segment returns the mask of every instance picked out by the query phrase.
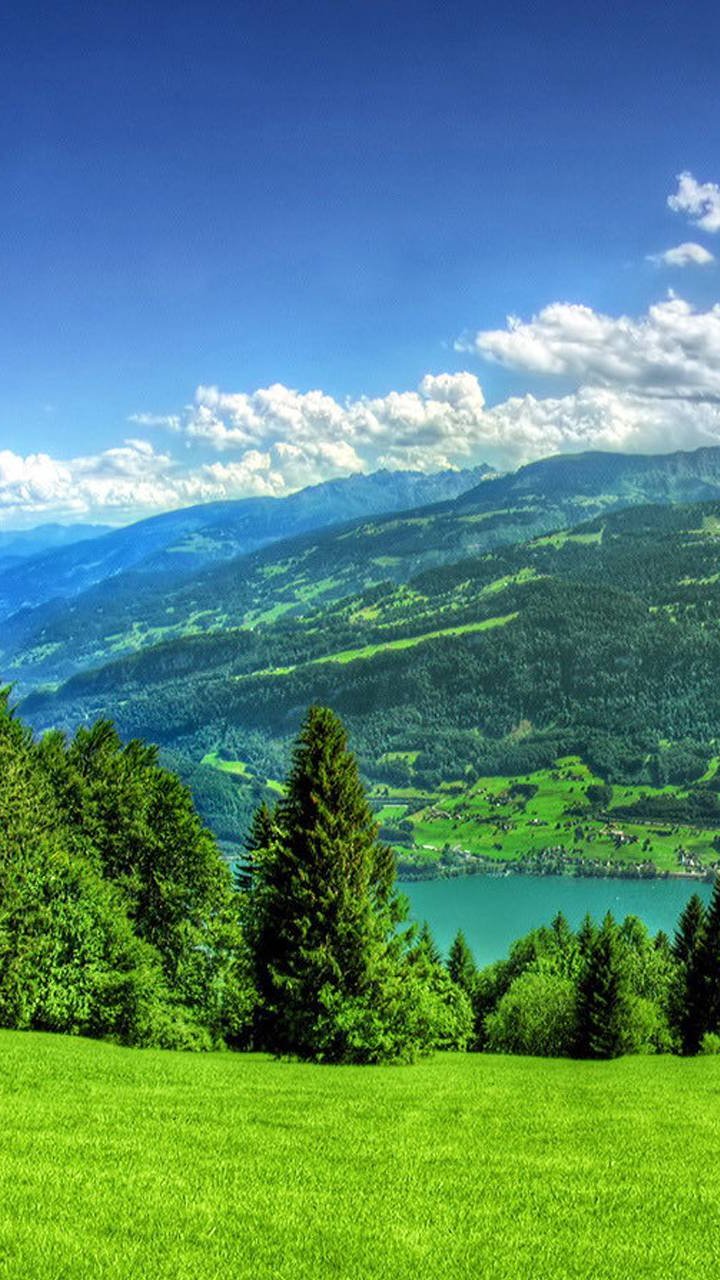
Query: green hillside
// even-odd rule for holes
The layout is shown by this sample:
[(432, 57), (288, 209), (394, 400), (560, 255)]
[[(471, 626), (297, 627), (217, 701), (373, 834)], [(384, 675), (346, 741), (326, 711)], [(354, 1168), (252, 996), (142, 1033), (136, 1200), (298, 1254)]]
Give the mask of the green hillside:
[(714, 1102), (720, 1083), (719, 1059), (631, 1058), (605, 1063), (444, 1054), (410, 1068), (313, 1068), (252, 1055), (198, 1055), (120, 1049), (107, 1044), (31, 1033), (1, 1032), (0, 1120), (4, 1133), (0, 1180), (0, 1275), (10, 1280), (116, 1280), (117, 1276), (174, 1280), (232, 1276), (242, 1280), (415, 1280), (418, 1275), (464, 1280), (471, 1277), (618, 1280), (705, 1280), (720, 1263), (715, 1224), (720, 1185), (717, 1159), (720, 1123)]
[[(384, 582), (360, 593), (306, 606), (305, 614), (166, 642), (73, 678), (54, 694), (35, 694), (25, 702), (25, 712), (39, 728), (111, 715), (124, 733), (158, 741), (191, 783), (204, 815), (222, 839), (236, 843), (252, 808), (286, 771), (288, 738), (295, 732), (302, 708), (315, 699), (333, 706), (348, 720), (366, 777), (380, 796), (417, 802), (407, 819), (419, 859), (436, 856), (446, 843), (467, 851), (514, 859), (546, 848), (595, 861), (647, 862), (667, 871), (686, 864), (685, 853), (705, 864), (715, 861), (714, 835), (720, 827), (717, 778), (708, 773), (720, 739), (720, 579), (717, 568), (720, 503), (686, 506), (632, 508), (526, 542), (422, 571), (405, 583)], [(537, 826), (508, 812), (496, 815), (514, 823), (513, 833), (482, 832), (456, 820), (433, 817), (451, 783), (456, 804), (472, 809), (483, 778), (516, 779), (555, 769), (558, 759), (578, 755), (600, 782), (638, 788), (631, 812), (610, 813), (604, 805), (590, 814), (584, 795), (565, 798), (553, 821), (562, 828), (559, 838)], [(680, 789), (674, 809), (656, 807), (653, 794), (669, 785)], [(638, 839), (615, 845), (611, 829), (619, 821)], [(262, 565), (266, 578), (279, 582), (285, 561)], [(321, 583), (342, 572), (326, 559)], [(216, 759), (235, 767), (218, 771)]]
[(277, 541), (344, 522), (454, 498), (475, 485), (488, 468), (482, 465), (468, 469), (427, 474), (409, 471), (380, 471), (330, 480), (281, 497), (255, 497), (207, 503), (162, 513), (113, 530), (91, 529), (85, 545), (65, 545), (74, 541), (72, 530), (53, 536), (41, 528), (20, 538), (20, 546), (31, 547), (34, 540), (38, 553), (29, 552), (24, 563), (2, 561), (6, 548), (17, 550), (18, 542), (0, 543), (0, 619), (7, 620), (19, 612), (30, 630), (64, 614), (68, 602), (89, 592), (92, 602), (96, 586), (102, 599), (102, 583), (127, 579), (150, 596), (160, 588), (166, 593), (205, 567), (249, 553)]
[[(303, 615), (384, 582), (405, 583), (421, 572), (577, 525), (581, 522), (644, 503), (687, 503), (720, 498), (720, 448), (709, 448), (687, 453), (647, 457), (600, 453), (560, 456), (533, 463), (509, 475), (484, 479), (467, 492), (470, 472), (459, 473), (454, 494), (451, 474), (423, 478), (386, 473), (329, 483), (282, 500), (253, 500), (171, 513), (120, 531), (65, 562), (56, 558), (36, 563), (10, 583), (0, 574), (0, 615), (7, 614), (0, 643), (0, 662), (21, 690), (65, 680), (75, 672), (168, 640), (266, 624)], [(333, 520), (347, 522), (320, 532)]]

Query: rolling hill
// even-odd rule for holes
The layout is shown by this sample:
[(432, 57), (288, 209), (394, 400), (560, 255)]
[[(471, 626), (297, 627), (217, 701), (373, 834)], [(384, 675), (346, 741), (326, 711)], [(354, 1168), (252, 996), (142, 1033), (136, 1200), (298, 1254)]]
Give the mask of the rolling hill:
[[(650, 787), (693, 787), (707, 771), (720, 737), (720, 572), (720, 502), (632, 508), (594, 518), (575, 527), (423, 570), (404, 582), (385, 581), (333, 601), (306, 599), (302, 613), (257, 619), (254, 624), (172, 639), (74, 677), (55, 692), (29, 696), (23, 710), (38, 728), (112, 715), (125, 735), (141, 735), (161, 743), (190, 778), (206, 815), (225, 839), (237, 839), (249, 805), (286, 770), (288, 743), (308, 702), (328, 702), (349, 722), (365, 773), (379, 795), (388, 785), (431, 803), (439, 788), (495, 775), (512, 778), (554, 768), (558, 759), (578, 754), (594, 772), (589, 781)], [(250, 610), (262, 578), (279, 579), (289, 543), (284, 559), (249, 558), (237, 589)], [(692, 822), (705, 802), (707, 825), (720, 824), (716, 798), (692, 795), (672, 821)], [(355, 529), (309, 544), (308, 561), (360, 537)], [(403, 517), (401, 533), (427, 530)], [(325, 575), (341, 571), (325, 558)], [(431, 529), (449, 517), (429, 516)]]
[(166, 513), (67, 546), (47, 540), (38, 553), (0, 570), (0, 619), (8, 618), (19, 610), (31, 610), (51, 600), (67, 600), (118, 574), (132, 570), (167, 585), (207, 565), (246, 553), (280, 539), (354, 518), (452, 498), (473, 486), (489, 469), (482, 465), (466, 471), (448, 471), (431, 475), (414, 472), (379, 472), (330, 481), (297, 492), (284, 498), (253, 498), (205, 504)]
[[(191, 532), (178, 568), (178, 550), (157, 552), (130, 570), (120, 571), (69, 599), (55, 599), (6, 619), (2, 631), (0, 663), (22, 694), (39, 685), (64, 681), (79, 671), (170, 639), (240, 628), (258, 628), (284, 617), (300, 616), (387, 581), (402, 584), (427, 569), (482, 554), (644, 502), (674, 503), (720, 495), (720, 449), (704, 449), (689, 453), (647, 457), (595, 453), (552, 458), (528, 466), (511, 475), (487, 479), (451, 500), (402, 511), (370, 516), (283, 539), (244, 556), (230, 555), (231, 537), (223, 543), (227, 557), (214, 550), (215, 563), (201, 562), (209, 553)], [(282, 501), (300, 506), (317, 500), (320, 490), (309, 490)], [(367, 485), (389, 483), (388, 476), (341, 482), (360, 486), (367, 502)], [(161, 521), (197, 520), (205, 508), (163, 517)], [(153, 521), (132, 527), (136, 537), (157, 534)], [(446, 478), (427, 477), (424, 493), (450, 482)], [(408, 489), (402, 477), (396, 482), (407, 499)], [(413, 477), (412, 486), (418, 493), (422, 477)], [(196, 567), (186, 564), (187, 553)]]

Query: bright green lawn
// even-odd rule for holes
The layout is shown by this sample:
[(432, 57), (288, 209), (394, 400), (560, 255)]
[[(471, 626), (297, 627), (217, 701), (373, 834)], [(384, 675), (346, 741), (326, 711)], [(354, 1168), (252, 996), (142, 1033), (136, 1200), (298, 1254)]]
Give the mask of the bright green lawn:
[(0, 1032), (0, 1276), (29, 1280), (135, 1280), (399, 1280), (566, 1280), (707, 1279), (720, 1268), (720, 1059), (637, 1058), (600, 1064), (444, 1054), (410, 1068), (318, 1068), (241, 1055), (198, 1056), (133, 1050), (60, 1037)]
[[(556, 769), (545, 769), (517, 778), (495, 776), (482, 779), (452, 795), (438, 791), (435, 801), (412, 816), (417, 852), (433, 859), (445, 844), (499, 860), (520, 859), (554, 845), (563, 845), (569, 853), (604, 862), (641, 863), (650, 859), (660, 871), (678, 871), (677, 847), (681, 846), (706, 864), (718, 857), (712, 843), (716, 830), (659, 822), (632, 823), (624, 819), (612, 820), (627, 836), (638, 836), (637, 843), (616, 846), (603, 819), (567, 814), (566, 808), (584, 804), (587, 784), (601, 781), (577, 756), (558, 759)], [(615, 786), (610, 814), (611, 821), (614, 807), (635, 803), (642, 795), (654, 796), (679, 790), (670, 786), (662, 788)], [(536, 784), (539, 792), (523, 806), (509, 798), (507, 803), (493, 804), (492, 800), (506, 794), (515, 781)], [(399, 789), (385, 787), (390, 799), (399, 796)], [(576, 840), (576, 828), (581, 828), (584, 834)], [(647, 837), (650, 848), (642, 847)]]

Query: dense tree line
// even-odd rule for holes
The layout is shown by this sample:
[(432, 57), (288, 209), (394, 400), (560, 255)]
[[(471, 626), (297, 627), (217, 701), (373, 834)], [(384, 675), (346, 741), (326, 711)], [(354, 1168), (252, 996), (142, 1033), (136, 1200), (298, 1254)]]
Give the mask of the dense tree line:
[(470, 1000), (405, 921), (405, 908), (396, 891), (393, 853), (380, 841), (342, 725), (330, 711), (312, 708), (299, 738), (285, 795), (274, 813), (262, 804), (253, 822), (246, 865), (236, 886), (214, 841), (198, 817), (185, 784), (158, 763), (158, 751), (135, 739), (124, 745), (109, 721), (78, 730), (70, 742), (57, 730), (36, 741), (9, 707), (6, 690), (0, 700), (0, 1025), (108, 1037), (130, 1044), (186, 1048), (253, 1047), (319, 1060), (361, 1062), (411, 1058), (435, 1047), (466, 1048), (473, 1027)]
[(462, 933), (457, 936), (448, 957), (448, 971), (467, 993), (474, 1011), (474, 1047), (480, 1051), (587, 1058), (611, 1058), (630, 1053), (720, 1053), (720, 880), (707, 909), (697, 895), (692, 896), (682, 913), (672, 942), (662, 932), (652, 937), (638, 917), (630, 916), (618, 924), (609, 913), (599, 925), (587, 917), (576, 932), (560, 912), (549, 926), (540, 928), (514, 943), (507, 958), (478, 971)]
[(67, 739), (55, 730), (37, 741), (11, 710), (5, 693), (0, 701), (0, 1025), (108, 1037), (139, 1046), (257, 1048), (319, 1061), (360, 1063), (410, 1059), (436, 1048), (599, 1058), (639, 1053), (720, 1051), (720, 881), (707, 908), (693, 895), (680, 919), (675, 938), (651, 937), (639, 919), (586, 921), (574, 932), (562, 915), (514, 944), (507, 959), (478, 971), (465, 938), (459, 933), (444, 962), (428, 929), (408, 925), (406, 905), (396, 890), (393, 852), (380, 839), (342, 722), (327, 708), (312, 706), (296, 741), (286, 788), (273, 809), (264, 800), (252, 821), (245, 858), (235, 882), (178, 776), (159, 765), (157, 750), (135, 739), (124, 745), (111, 723), (101, 721)]
[(0, 698), (0, 1022), (6, 1026), (109, 1036), (127, 1043), (191, 1047), (245, 1043), (252, 1004), (247, 955), (241, 932), (239, 905), (226, 864), (195, 811), (188, 790), (175, 775), (159, 766), (155, 749), (135, 740), (124, 746), (110, 722), (79, 730), (70, 742), (54, 731), (37, 742), (10, 710), (6, 691)]

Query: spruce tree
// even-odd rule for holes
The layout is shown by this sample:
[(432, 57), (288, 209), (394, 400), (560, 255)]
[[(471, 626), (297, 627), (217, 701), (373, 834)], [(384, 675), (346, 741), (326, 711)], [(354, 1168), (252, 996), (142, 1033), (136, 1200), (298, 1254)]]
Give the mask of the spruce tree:
[(477, 970), (473, 955), (462, 930), (458, 930), (451, 946), (448, 957), (448, 969), (451, 979), (470, 997), (474, 989)]
[(673, 955), (679, 963), (686, 964), (692, 955), (696, 952), (704, 926), (705, 916), (705, 907), (698, 894), (692, 894), (679, 918), (672, 946)]
[(251, 889), (262, 857), (270, 849), (275, 833), (275, 826), (273, 812), (264, 800), (252, 817), (250, 827), (244, 841), (245, 859), (236, 866), (235, 877), (236, 886), (241, 892)]
[(578, 984), (578, 1024), (576, 1050), (578, 1056), (585, 1058), (613, 1058), (621, 1055), (627, 1046), (629, 995), (621, 945), (616, 924), (608, 912), (593, 942)]
[(672, 947), (674, 957), (678, 966), (678, 974), (672, 1004), (672, 1021), (678, 1036), (682, 1053), (689, 1055), (697, 1052), (706, 1027), (706, 996), (704, 940), (706, 917), (705, 907), (698, 895), (693, 894), (680, 916)]
[(698, 960), (700, 972), (702, 1005), (699, 1019), (701, 1027), (700, 1040), (705, 1032), (717, 1033), (720, 1029), (720, 877), (716, 877), (711, 900), (707, 909), (704, 926), (698, 948)]
[(440, 952), (429, 924), (426, 919), (419, 930), (417, 942), (417, 948), (422, 951), (431, 964), (438, 965), (442, 962)]
[[(311, 707), (296, 743), (285, 796), (276, 807), (271, 847), (256, 864), (250, 907), (250, 934), (261, 1006), (258, 1028), (259, 1042), (271, 1051), (313, 1058), (363, 1061), (363, 1036), (375, 1037), (367, 1056), (382, 1057), (382, 1017), (404, 940), (395, 929), (404, 914), (394, 889), (394, 864), (388, 849), (377, 841), (377, 830), (342, 723), (328, 708)], [(389, 1057), (393, 1050), (386, 1036)]]
[(597, 929), (589, 913), (586, 913), (577, 932), (577, 943), (581, 956), (587, 961), (592, 951), (593, 945), (597, 935)]

